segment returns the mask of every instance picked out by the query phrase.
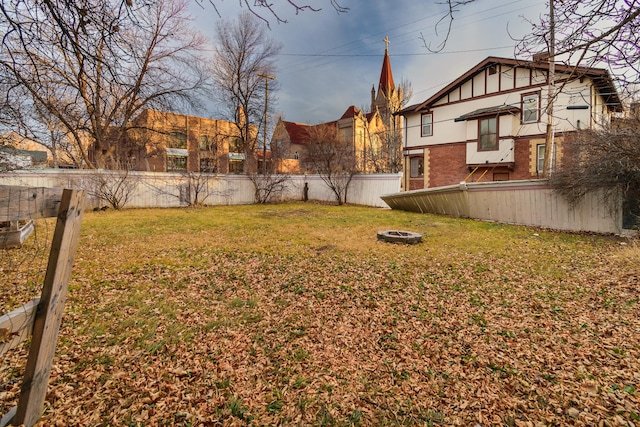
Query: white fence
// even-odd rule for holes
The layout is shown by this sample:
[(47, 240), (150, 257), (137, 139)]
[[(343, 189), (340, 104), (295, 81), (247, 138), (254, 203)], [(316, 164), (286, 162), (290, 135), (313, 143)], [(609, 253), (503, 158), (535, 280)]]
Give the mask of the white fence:
[[(129, 208), (152, 207), (174, 207), (185, 206), (190, 193), (193, 198), (194, 184), (185, 174), (171, 173), (129, 172), (126, 179), (131, 187), (129, 200), (125, 207)], [(44, 187), (83, 188), (91, 190), (91, 185), (96, 186), (96, 177), (113, 175), (111, 182), (115, 182), (122, 176), (122, 172), (83, 170), (44, 169), (44, 170), (17, 171), (0, 173), (0, 185), (10, 185)], [(200, 197), (206, 197), (204, 203), (210, 205), (254, 204), (254, 186), (247, 175), (210, 175), (206, 177), (206, 188), (201, 190)], [(348, 190), (347, 203), (376, 207), (388, 207), (379, 196), (400, 191), (401, 174), (378, 174), (376, 175), (358, 175), (353, 178)], [(285, 201), (302, 200), (304, 184), (307, 183), (309, 200), (332, 202), (336, 199), (331, 191), (318, 175), (291, 175), (287, 181), (285, 190), (276, 197), (275, 201)], [(103, 206), (107, 203), (94, 197), (89, 197), (87, 203), (90, 208)], [(196, 179), (202, 179), (204, 175), (197, 175)]]
[(534, 226), (563, 230), (622, 234), (622, 197), (605, 198), (602, 192), (589, 193), (575, 206), (570, 205), (563, 197), (553, 191), (546, 180), (525, 180), (517, 181), (469, 183), (424, 190), (416, 190), (381, 196), (391, 208), (417, 212), (431, 213)]

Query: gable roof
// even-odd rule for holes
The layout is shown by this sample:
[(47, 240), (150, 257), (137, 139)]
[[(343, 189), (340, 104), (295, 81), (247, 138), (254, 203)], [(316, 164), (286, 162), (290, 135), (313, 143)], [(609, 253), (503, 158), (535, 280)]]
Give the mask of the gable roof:
[[(440, 99), (452, 90), (467, 81), (480, 72), (493, 65), (509, 65), (515, 67), (522, 67), (541, 70), (548, 70), (550, 64), (544, 60), (538, 61), (530, 61), (517, 59), (496, 57), (488, 57), (421, 103), (414, 104), (403, 109), (399, 114), (428, 110)], [(556, 64), (555, 68), (556, 72), (567, 73), (578, 78), (584, 76), (590, 77), (594, 82), (595, 86), (605, 100), (606, 103), (612, 111), (622, 111), (622, 105), (616, 88), (608, 71), (604, 69), (568, 66), (561, 64)]]
[(356, 107), (352, 105), (353, 106), (348, 107), (344, 114), (341, 116), (340, 120), (348, 118), (352, 118), (359, 114), (360, 112), (360, 110)]
[(284, 125), (285, 129), (289, 136), (290, 141), (293, 143), (304, 143), (308, 137), (308, 130), (310, 125), (294, 122), (282, 121)]

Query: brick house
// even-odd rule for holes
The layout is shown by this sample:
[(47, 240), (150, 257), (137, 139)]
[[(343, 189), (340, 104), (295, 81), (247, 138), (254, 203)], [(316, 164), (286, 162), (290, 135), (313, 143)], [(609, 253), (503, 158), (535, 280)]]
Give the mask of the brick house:
[(134, 119), (129, 127), (125, 140), (117, 142), (103, 150), (105, 155), (109, 150), (113, 152), (112, 160), (108, 167), (115, 168), (127, 167), (131, 170), (160, 172), (179, 171), (218, 173), (243, 173), (247, 161), (254, 170), (257, 164), (255, 159), (247, 159), (239, 132), (234, 123), (227, 121), (146, 109)]
[[(404, 108), (400, 113), (405, 119), (403, 148), (404, 164), (404, 189), (411, 190), (457, 184), (463, 181), (492, 181), (540, 178), (543, 171), (546, 135), (549, 76), (549, 62), (545, 60), (528, 61), (494, 57), (488, 57), (425, 101)], [(562, 161), (562, 142), (580, 129), (589, 128), (609, 123), (613, 112), (622, 111), (622, 106), (616, 89), (608, 72), (604, 69), (578, 68), (555, 65), (556, 96), (553, 101), (553, 119), (554, 137), (550, 157), (556, 166)]]

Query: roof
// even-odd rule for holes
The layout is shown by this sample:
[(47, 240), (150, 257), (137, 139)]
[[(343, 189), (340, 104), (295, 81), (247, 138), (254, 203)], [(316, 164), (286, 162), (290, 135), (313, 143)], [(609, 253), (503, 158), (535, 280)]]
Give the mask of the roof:
[(308, 137), (308, 130), (311, 125), (299, 123), (286, 121), (282, 121), (288, 134), (291, 142), (296, 143), (301, 143), (305, 141)]
[(483, 108), (465, 114), (454, 120), (462, 121), (475, 118), (482, 117), (490, 115), (497, 115), (520, 112), (519, 108), (512, 105), (503, 104), (498, 106)]
[[(352, 105), (352, 106), (348, 107), (344, 114), (343, 114), (339, 120), (341, 120), (349, 118), (353, 118), (362, 113), (362, 110), (361, 110), (356, 107)], [(371, 122), (375, 116), (377, 111), (373, 111), (368, 113), (364, 114), (364, 118), (365, 117), (367, 122)], [(332, 124), (336, 122), (330, 122), (328, 123), (324, 123), (327, 124)]]
[[(401, 114), (413, 112), (418, 112), (422, 110), (428, 110), (436, 102), (453, 89), (468, 80), (481, 71), (493, 65), (500, 64), (543, 70), (548, 70), (549, 66), (548, 62), (543, 60), (539, 61), (532, 61), (508, 58), (492, 57), (488, 57), (423, 102), (409, 106), (398, 112)], [(605, 99), (605, 101), (612, 111), (622, 111), (622, 104), (616, 88), (608, 71), (604, 69), (568, 66), (561, 64), (556, 64), (555, 68), (557, 72), (568, 73), (577, 77), (586, 76), (591, 78), (594, 82), (595, 86)]]
[(334, 126), (338, 123), (334, 121), (312, 125), (294, 122), (283, 121), (281, 122), (284, 124), (286, 132), (288, 133), (290, 142), (292, 143), (303, 144), (307, 143), (309, 136), (309, 130), (313, 128), (327, 125)]
[(385, 53), (382, 66), (378, 90), (379, 92), (381, 91), (388, 97), (395, 89), (388, 52), (388, 49), (385, 49)]
[(352, 118), (359, 114), (360, 112), (360, 110), (356, 107), (352, 105), (353, 106), (348, 107), (344, 114), (341, 116), (340, 120), (348, 118)]

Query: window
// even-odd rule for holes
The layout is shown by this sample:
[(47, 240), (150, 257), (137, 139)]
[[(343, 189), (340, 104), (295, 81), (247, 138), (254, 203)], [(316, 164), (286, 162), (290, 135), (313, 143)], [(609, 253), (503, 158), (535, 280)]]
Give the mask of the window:
[(421, 136), (425, 137), (426, 136), (432, 136), (433, 134), (433, 114), (431, 113), (426, 113), (428, 114), (423, 114), (421, 117)]
[(171, 148), (187, 149), (187, 141), (186, 134), (185, 134), (181, 132), (172, 132), (169, 139), (168, 143), (168, 147)]
[(200, 172), (214, 173), (217, 172), (216, 163), (215, 159), (211, 158), (201, 158), (200, 161)]
[(167, 158), (167, 171), (172, 171), (187, 170), (187, 156), (182, 156), (168, 155)]
[(299, 160), (299, 153), (300, 152), (296, 151), (294, 153), (294, 159)]
[(489, 151), (498, 149), (497, 128), (497, 117), (493, 117), (479, 120), (479, 151)]
[(200, 137), (199, 146), (200, 150), (207, 151), (211, 151), (215, 152), (217, 148), (215, 141), (213, 137), (208, 135), (201, 135)]
[(242, 139), (238, 137), (237, 137), (230, 139), (229, 146), (229, 152), (232, 153), (244, 153), (243, 145), (242, 143)]
[(410, 177), (414, 178), (423, 177), (424, 175), (424, 158), (422, 157), (412, 157), (410, 160)]
[(352, 133), (352, 129), (350, 126), (349, 128), (345, 128), (341, 130), (342, 139), (342, 143), (343, 142), (347, 143), (350, 142)]
[(536, 146), (537, 156), (537, 171), (539, 174), (544, 172), (544, 164), (545, 152), (546, 148), (545, 144), (539, 144)]
[(243, 173), (244, 160), (236, 160), (234, 159), (229, 161), (229, 173), (235, 174), (239, 174)]
[(522, 95), (522, 123), (534, 123), (538, 122), (540, 118), (539, 111), (539, 105), (540, 97), (538, 93), (533, 94)]

